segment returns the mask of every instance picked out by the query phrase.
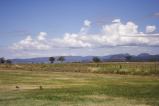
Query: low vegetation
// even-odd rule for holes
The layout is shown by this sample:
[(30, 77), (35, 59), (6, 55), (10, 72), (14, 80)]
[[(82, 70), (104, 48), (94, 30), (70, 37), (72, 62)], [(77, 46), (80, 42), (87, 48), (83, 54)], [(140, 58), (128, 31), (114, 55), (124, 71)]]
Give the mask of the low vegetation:
[(159, 66), (157, 62), (109, 62), (105, 63), (76, 63), (42, 64), (0, 64), (0, 106), (46, 106), (158, 106), (159, 104)]
[(158, 106), (159, 104), (159, 77), (145, 76), (124, 75), (108, 74), (84, 73), (72, 72), (59, 72), (37, 71), (12, 70), (0, 70), (0, 106)]
[(159, 63), (157, 62), (109, 62), (105, 63), (69, 63), (51, 64), (15, 64), (11, 65), (5, 64), (1, 64), (0, 67), (1, 71), (3, 69), (7, 70), (8, 69), (17, 70), (21, 70), (38, 71), (44, 71), (61, 72), (81, 72), (85, 73), (89, 72), (94, 73), (104, 73), (119, 74), (123, 74), (140, 75), (159, 75)]

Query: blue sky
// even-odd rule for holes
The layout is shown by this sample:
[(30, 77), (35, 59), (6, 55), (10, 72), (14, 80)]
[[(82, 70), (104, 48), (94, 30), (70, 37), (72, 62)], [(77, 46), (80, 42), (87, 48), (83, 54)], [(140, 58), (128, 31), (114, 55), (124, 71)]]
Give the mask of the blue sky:
[[(121, 39), (121, 41), (117, 43), (113, 43), (120, 39), (119, 36), (115, 36), (114, 34), (121, 35), (122, 30), (118, 33), (113, 31), (115, 30), (123, 26), (124, 26), (124, 34), (133, 34), (138, 36), (142, 32), (144, 36), (152, 36), (154, 33), (158, 36), (159, 30), (158, 31), (159, 25), (159, 0), (0, 0), (0, 49), (1, 51), (0, 56), (11, 58), (32, 57), (40, 56), (63, 55), (103, 55), (121, 53), (140, 54), (138, 53), (146, 52), (154, 54), (159, 54), (159, 47), (158, 38), (159, 37), (152, 38), (144, 37), (140, 39), (136, 38), (137, 39)], [(112, 28), (113, 24), (117, 24), (119, 27), (113, 27), (111, 35), (108, 29)], [(126, 30), (137, 30), (137, 32), (125, 31)], [(112, 23), (113, 20), (118, 20), (118, 22)], [(40, 47), (36, 47), (33, 45), (41, 45)], [(146, 31), (146, 27), (148, 27), (149, 32)], [(38, 36), (42, 38), (40, 41), (38, 38)], [(81, 32), (81, 29), (84, 29), (84, 32)], [(105, 27), (109, 24), (109, 28)], [(150, 43), (155, 40), (155, 43)], [(137, 28), (134, 28), (136, 24)], [(98, 41), (93, 39), (99, 39)], [(45, 44), (48, 47), (44, 47)], [(58, 46), (60, 45), (66, 45), (64, 46)], [(47, 42), (52, 42), (51, 43), (45, 43)], [(85, 24), (88, 22), (90, 24)], [(138, 50), (134, 52), (137, 48)], [(104, 41), (101, 38), (103, 37)]]

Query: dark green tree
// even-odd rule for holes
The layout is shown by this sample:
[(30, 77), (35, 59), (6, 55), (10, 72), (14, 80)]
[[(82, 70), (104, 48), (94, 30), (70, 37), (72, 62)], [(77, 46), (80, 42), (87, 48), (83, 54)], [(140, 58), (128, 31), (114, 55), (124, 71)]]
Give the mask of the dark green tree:
[(8, 64), (12, 64), (12, 61), (9, 59), (7, 59), (6, 62)]
[(64, 60), (65, 62), (65, 57), (64, 56), (60, 56), (58, 59), (59, 62), (60, 60), (61, 64)]
[(132, 56), (129, 55), (125, 57), (126, 59), (126, 61), (131, 61)]
[(97, 57), (93, 57), (92, 60), (93, 62), (97, 62), (96, 63), (101, 61), (100, 58)]
[(5, 63), (5, 59), (6, 58), (2, 57), (0, 59), (0, 64), (4, 64)]
[(55, 59), (54, 57), (49, 57), (49, 59), (50, 63), (54, 63)]

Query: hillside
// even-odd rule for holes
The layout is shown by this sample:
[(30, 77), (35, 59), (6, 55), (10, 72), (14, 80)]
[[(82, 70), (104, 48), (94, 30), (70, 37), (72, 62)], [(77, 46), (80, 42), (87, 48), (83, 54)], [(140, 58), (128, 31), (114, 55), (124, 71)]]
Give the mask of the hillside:
[[(131, 57), (130, 61), (159, 61), (159, 55), (152, 55), (145, 53), (140, 54), (136, 56), (135, 55), (131, 55), (126, 53), (127, 54), (119, 54), (104, 56), (99, 56), (100, 59), (105, 62), (110, 61), (126, 61), (126, 57), (128, 56), (132, 56)], [(49, 57), (39, 57), (37, 58), (18, 59), (12, 59), (12, 62), (15, 63), (48, 63)], [(84, 63), (91, 62), (93, 57), (95, 56), (65, 56), (65, 61), (63, 62), (82, 62)], [(56, 56), (55, 58), (57, 59), (58, 57)], [(56, 61), (55, 61), (56, 63), (58, 62)]]

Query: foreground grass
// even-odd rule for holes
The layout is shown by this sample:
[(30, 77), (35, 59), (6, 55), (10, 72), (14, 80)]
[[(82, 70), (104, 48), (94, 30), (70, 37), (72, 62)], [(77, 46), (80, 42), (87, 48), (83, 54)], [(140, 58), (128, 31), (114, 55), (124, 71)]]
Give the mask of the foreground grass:
[[(124, 75), (102, 74), (89, 73), (67, 72), (55, 72), (35, 71), (13, 70), (0, 70), (0, 106), (58, 106), (114, 106), (159, 106), (159, 78), (151, 76), (142, 76)], [(40, 90), (39, 86), (42, 86), (44, 89)], [(20, 88), (16, 88), (17, 85)]]

